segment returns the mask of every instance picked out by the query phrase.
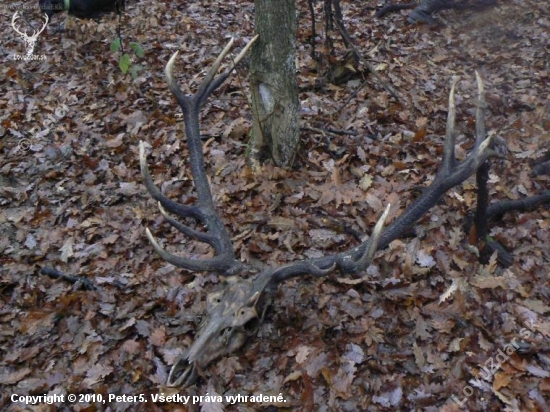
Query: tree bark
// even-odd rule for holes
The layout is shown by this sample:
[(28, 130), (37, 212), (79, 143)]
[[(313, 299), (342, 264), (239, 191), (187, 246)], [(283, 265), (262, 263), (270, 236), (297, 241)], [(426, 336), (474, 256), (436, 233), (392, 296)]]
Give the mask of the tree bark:
[(258, 166), (262, 153), (266, 148), (277, 165), (283, 167), (291, 167), (299, 144), (299, 105), (296, 75), (296, 15), (295, 0), (255, 0), (255, 30), (259, 37), (252, 49), (250, 70), (251, 102), (253, 117), (253, 130), (248, 153), (248, 158), (252, 166)]

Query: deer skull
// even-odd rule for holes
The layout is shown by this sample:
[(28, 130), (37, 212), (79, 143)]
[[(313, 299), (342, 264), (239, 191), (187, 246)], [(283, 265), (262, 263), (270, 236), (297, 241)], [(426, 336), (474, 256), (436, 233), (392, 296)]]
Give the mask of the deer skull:
[(262, 292), (256, 289), (253, 281), (235, 276), (231, 276), (222, 279), (222, 288), (208, 295), (206, 302), (206, 315), (198, 330), (194, 343), (186, 353), (178, 359), (171, 369), (167, 382), (167, 386), (187, 386), (193, 383), (200, 371), (205, 368), (216, 359), (234, 352), (244, 345), (248, 337), (256, 333), (262, 321), (268, 303), (262, 298)]

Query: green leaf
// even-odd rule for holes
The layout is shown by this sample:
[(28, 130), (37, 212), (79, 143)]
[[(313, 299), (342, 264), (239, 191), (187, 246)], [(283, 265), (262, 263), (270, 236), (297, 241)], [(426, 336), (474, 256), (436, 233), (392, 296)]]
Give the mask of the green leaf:
[(130, 47), (135, 53), (137, 57), (142, 58), (144, 57), (144, 50), (142, 46), (139, 43), (135, 42), (130, 42)]
[(110, 46), (110, 48), (111, 52), (115, 52), (119, 50), (121, 47), (121, 41), (120, 37), (118, 37), (114, 39)]
[(125, 54), (122, 55), (119, 60), (119, 66), (122, 72), (125, 74), (127, 73), (129, 68), (131, 64), (131, 60), (129, 55), (125, 53)]

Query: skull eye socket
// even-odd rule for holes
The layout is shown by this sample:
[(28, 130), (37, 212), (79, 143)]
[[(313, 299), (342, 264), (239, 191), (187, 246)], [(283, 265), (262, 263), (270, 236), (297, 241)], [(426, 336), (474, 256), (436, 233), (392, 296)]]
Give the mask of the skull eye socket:
[(243, 326), (243, 328), (247, 334), (251, 335), (257, 332), (261, 322), (259, 318), (258, 317), (254, 317), (247, 321)]

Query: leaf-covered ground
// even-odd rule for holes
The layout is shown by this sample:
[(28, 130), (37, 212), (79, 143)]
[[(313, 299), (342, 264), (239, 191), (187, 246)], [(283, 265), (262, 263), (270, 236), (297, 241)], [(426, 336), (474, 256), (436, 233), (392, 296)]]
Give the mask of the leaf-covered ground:
[[(153, 251), (143, 232), (147, 225), (169, 250), (197, 258), (212, 252), (205, 246), (191, 242), (166, 224), (140, 181), (137, 142), (146, 140), (153, 177), (167, 195), (186, 204), (194, 200), (180, 111), (165, 84), (163, 70), (171, 53), (180, 50), (175, 70), (184, 90), (193, 89), (231, 35), (241, 47), (253, 34), (253, 6), (250, 1), (142, 1), (129, 5), (123, 20), (123, 39), (144, 45), (146, 56), (135, 61), (144, 67), (135, 79), (122, 75), (117, 65), (119, 55), (108, 50), (116, 30), (115, 16), (98, 22), (67, 19), (65, 33), (43, 32), (35, 52), (47, 58), (32, 62), (13, 61), (13, 53), (24, 53), (24, 45), (9, 24), (14, 9), (2, 8), (0, 90), (0, 408), (7, 410), (278, 410), (330, 411), (383, 410), (460, 410), (459, 403), (471, 410), (547, 410), (550, 399), (550, 212), (547, 206), (528, 213), (510, 213), (491, 225), (490, 234), (513, 252), (514, 264), (506, 270), (494, 262), (481, 267), (463, 229), (466, 215), (475, 209), (476, 189), (474, 177), (449, 192), (419, 223), (426, 236), (392, 242), (367, 271), (370, 280), (354, 286), (338, 277), (297, 279), (282, 285), (259, 333), (241, 351), (210, 366), (195, 387), (178, 392), (187, 395), (284, 395), (285, 403), (198, 404), (190, 406), (179, 403), (88, 403), (28, 406), (10, 401), (12, 394), (159, 394), (173, 360), (191, 343), (204, 311), (204, 297), (219, 282), (213, 275), (188, 273), (163, 262)], [(441, 155), (450, 80), (461, 75), (458, 94), (458, 154), (463, 157), (471, 145), (476, 95), (474, 69), (479, 70), (487, 87), (487, 129), (505, 155), (494, 162), (490, 177), (491, 201), (518, 199), (549, 189), (549, 176), (529, 177), (529, 162), (550, 148), (550, 4), (546, 1), (501, 0), (501, 6), (481, 12), (441, 12), (438, 27), (408, 25), (405, 12), (372, 20), (378, 1), (343, 1), (345, 22), (356, 47), (402, 95), (399, 103), (373, 78), (346, 104), (363, 79), (359, 77), (340, 87), (322, 81), (309, 54), (310, 19), (306, 1), (299, 1), (299, 79), (304, 131), (302, 146), (293, 171), (283, 171), (268, 164), (257, 177), (247, 171), (244, 160), (251, 115), (247, 103), (246, 70), (240, 69), (204, 107), (201, 121), (208, 169), (217, 206), (233, 237), (239, 259), (274, 265), (342, 250), (359, 243), (354, 233), (369, 233), (385, 204), (392, 203), (391, 220), (398, 216), (433, 178)], [(43, 265), (90, 279), (98, 287), (94, 292), (37, 274)], [(322, 8), (318, 2), (317, 51), (323, 51)], [(344, 55), (341, 39), (333, 32), (338, 56)], [(350, 135), (321, 133), (315, 129), (346, 130)], [(66, 17), (54, 16), (54, 27)]]

